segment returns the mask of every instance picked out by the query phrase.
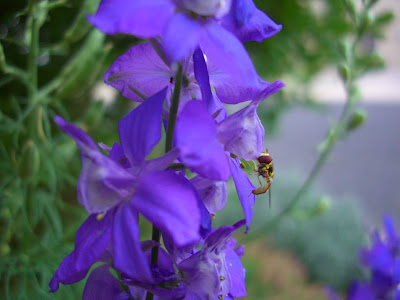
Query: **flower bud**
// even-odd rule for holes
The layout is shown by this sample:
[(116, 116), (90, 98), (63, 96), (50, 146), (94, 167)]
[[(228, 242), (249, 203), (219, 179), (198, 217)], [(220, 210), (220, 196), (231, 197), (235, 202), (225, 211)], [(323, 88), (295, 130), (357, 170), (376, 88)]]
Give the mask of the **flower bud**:
[(2, 243), (0, 246), (0, 257), (1, 257), (5, 256), (9, 254), (11, 250), (9, 245), (6, 243)]
[(367, 114), (366, 111), (362, 110), (356, 110), (350, 118), (347, 124), (346, 129), (349, 131), (353, 130), (357, 128), (363, 124), (367, 118)]
[(325, 196), (321, 198), (317, 204), (313, 209), (311, 213), (312, 216), (317, 216), (322, 214), (326, 212), (331, 206), (331, 200), (329, 197)]
[(338, 68), (339, 74), (344, 81), (346, 81), (350, 78), (351, 72), (349, 67), (347, 66), (349, 65), (344, 64), (340, 64)]
[(349, 91), (349, 93), (350, 101), (354, 103), (359, 101), (361, 99), (362, 95), (360, 88), (359, 88), (356, 86), (352, 86)]
[(33, 178), (37, 173), (39, 169), (40, 163), (40, 154), (38, 149), (33, 140), (28, 140), (23, 147), (21, 157), (19, 161), (18, 168), (18, 174), (21, 178), (25, 180), (29, 180)]

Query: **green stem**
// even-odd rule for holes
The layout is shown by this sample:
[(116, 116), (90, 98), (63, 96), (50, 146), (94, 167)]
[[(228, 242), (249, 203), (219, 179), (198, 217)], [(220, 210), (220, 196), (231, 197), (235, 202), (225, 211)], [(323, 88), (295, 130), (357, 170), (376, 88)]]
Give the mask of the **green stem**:
[[(180, 96), (182, 81), (182, 65), (178, 63), (178, 69), (176, 73), (175, 84), (174, 90), (171, 101), (171, 104), (168, 121), (167, 131), (166, 135), (165, 152), (166, 153), (172, 149), (174, 132), (177, 114), (180, 100)], [(161, 234), (160, 230), (153, 225), (152, 230), (152, 240), (158, 243), (160, 242)], [(158, 260), (159, 247), (153, 247), (151, 253), (151, 264), (157, 264)], [(148, 292), (145, 300), (152, 300), (154, 296), (153, 294)]]
[(36, 98), (38, 79), (37, 59), (39, 50), (39, 33), (40, 27), (36, 15), (36, 9), (35, 4), (31, 2), (31, 7), (30, 14), (31, 20), (31, 37), (29, 54), (28, 59), (28, 76), (30, 83), (29, 96), (31, 102), (36, 102)]
[[(354, 77), (350, 76), (344, 83), (346, 91), (346, 102), (340, 117), (335, 126), (330, 129), (326, 139), (326, 143), (323, 148), (307, 179), (298, 191), (291, 199), (285, 208), (268, 222), (266, 225), (252, 233), (250, 240), (254, 240), (266, 234), (266, 232), (270, 232), (278, 225), (280, 221), (285, 215), (290, 214), (297, 204), (306, 193), (312, 185), (317, 177), (317, 176), (328, 159), (335, 145), (343, 136), (346, 132), (346, 127), (349, 117), (354, 111), (357, 101), (356, 102), (352, 93)], [(354, 51), (353, 54), (349, 57), (349, 65), (353, 68), (354, 57)], [(352, 49), (355, 50), (355, 46), (359, 39), (357, 38), (354, 42)]]

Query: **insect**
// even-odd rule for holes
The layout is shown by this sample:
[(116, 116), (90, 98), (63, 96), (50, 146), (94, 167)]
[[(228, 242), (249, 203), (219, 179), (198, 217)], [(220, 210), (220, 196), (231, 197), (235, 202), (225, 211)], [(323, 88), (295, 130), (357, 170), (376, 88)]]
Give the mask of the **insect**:
[[(272, 179), (274, 175), (274, 166), (272, 160), (273, 160), (268, 151), (268, 149), (266, 149), (266, 151), (261, 153), (259, 157), (257, 159), (256, 157), (257, 165), (255, 161), (252, 161), (254, 165), (254, 166), (253, 170), (257, 173), (253, 174), (258, 176), (257, 177), (261, 186), (260, 188), (253, 190), (252, 191), (253, 194), (258, 195), (263, 194), (269, 191), (269, 207), (271, 207), (271, 190), (270, 188), (272, 183)], [(265, 180), (265, 184), (263, 187), (260, 178), (261, 177)]]

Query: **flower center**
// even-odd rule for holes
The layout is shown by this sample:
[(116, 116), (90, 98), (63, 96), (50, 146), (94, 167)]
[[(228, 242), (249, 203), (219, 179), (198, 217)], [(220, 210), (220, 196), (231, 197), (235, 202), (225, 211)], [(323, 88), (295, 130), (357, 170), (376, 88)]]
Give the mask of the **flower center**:
[(181, 4), (187, 9), (193, 12), (198, 15), (206, 17), (214, 16), (218, 18), (222, 17), (229, 12), (231, 5), (231, 0), (181, 0)]

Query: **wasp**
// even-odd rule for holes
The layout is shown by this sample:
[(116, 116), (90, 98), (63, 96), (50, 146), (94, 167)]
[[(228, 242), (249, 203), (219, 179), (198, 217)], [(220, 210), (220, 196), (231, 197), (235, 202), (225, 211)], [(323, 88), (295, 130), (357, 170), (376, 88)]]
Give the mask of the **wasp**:
[[(258, 195), (263, 194), (269, 191), (269, 207), (271, 207), (271, 190), (270, 188), (272, 183), (272, 179), (274, 175), (274, 169), (273, 160), (267, 149), (266, 151), (261, 153), (259, 157), (256, 158), (256, 162), (252, 161), (255, 167), (250, 166), (256, 173), (252, 175), (257, 175), (258, 180), (261, 186), (261, 187), (252, 191), (253, 194)], [(266, 181), (264, 187), (261, 182), (260, 177), (261, 177)]]

